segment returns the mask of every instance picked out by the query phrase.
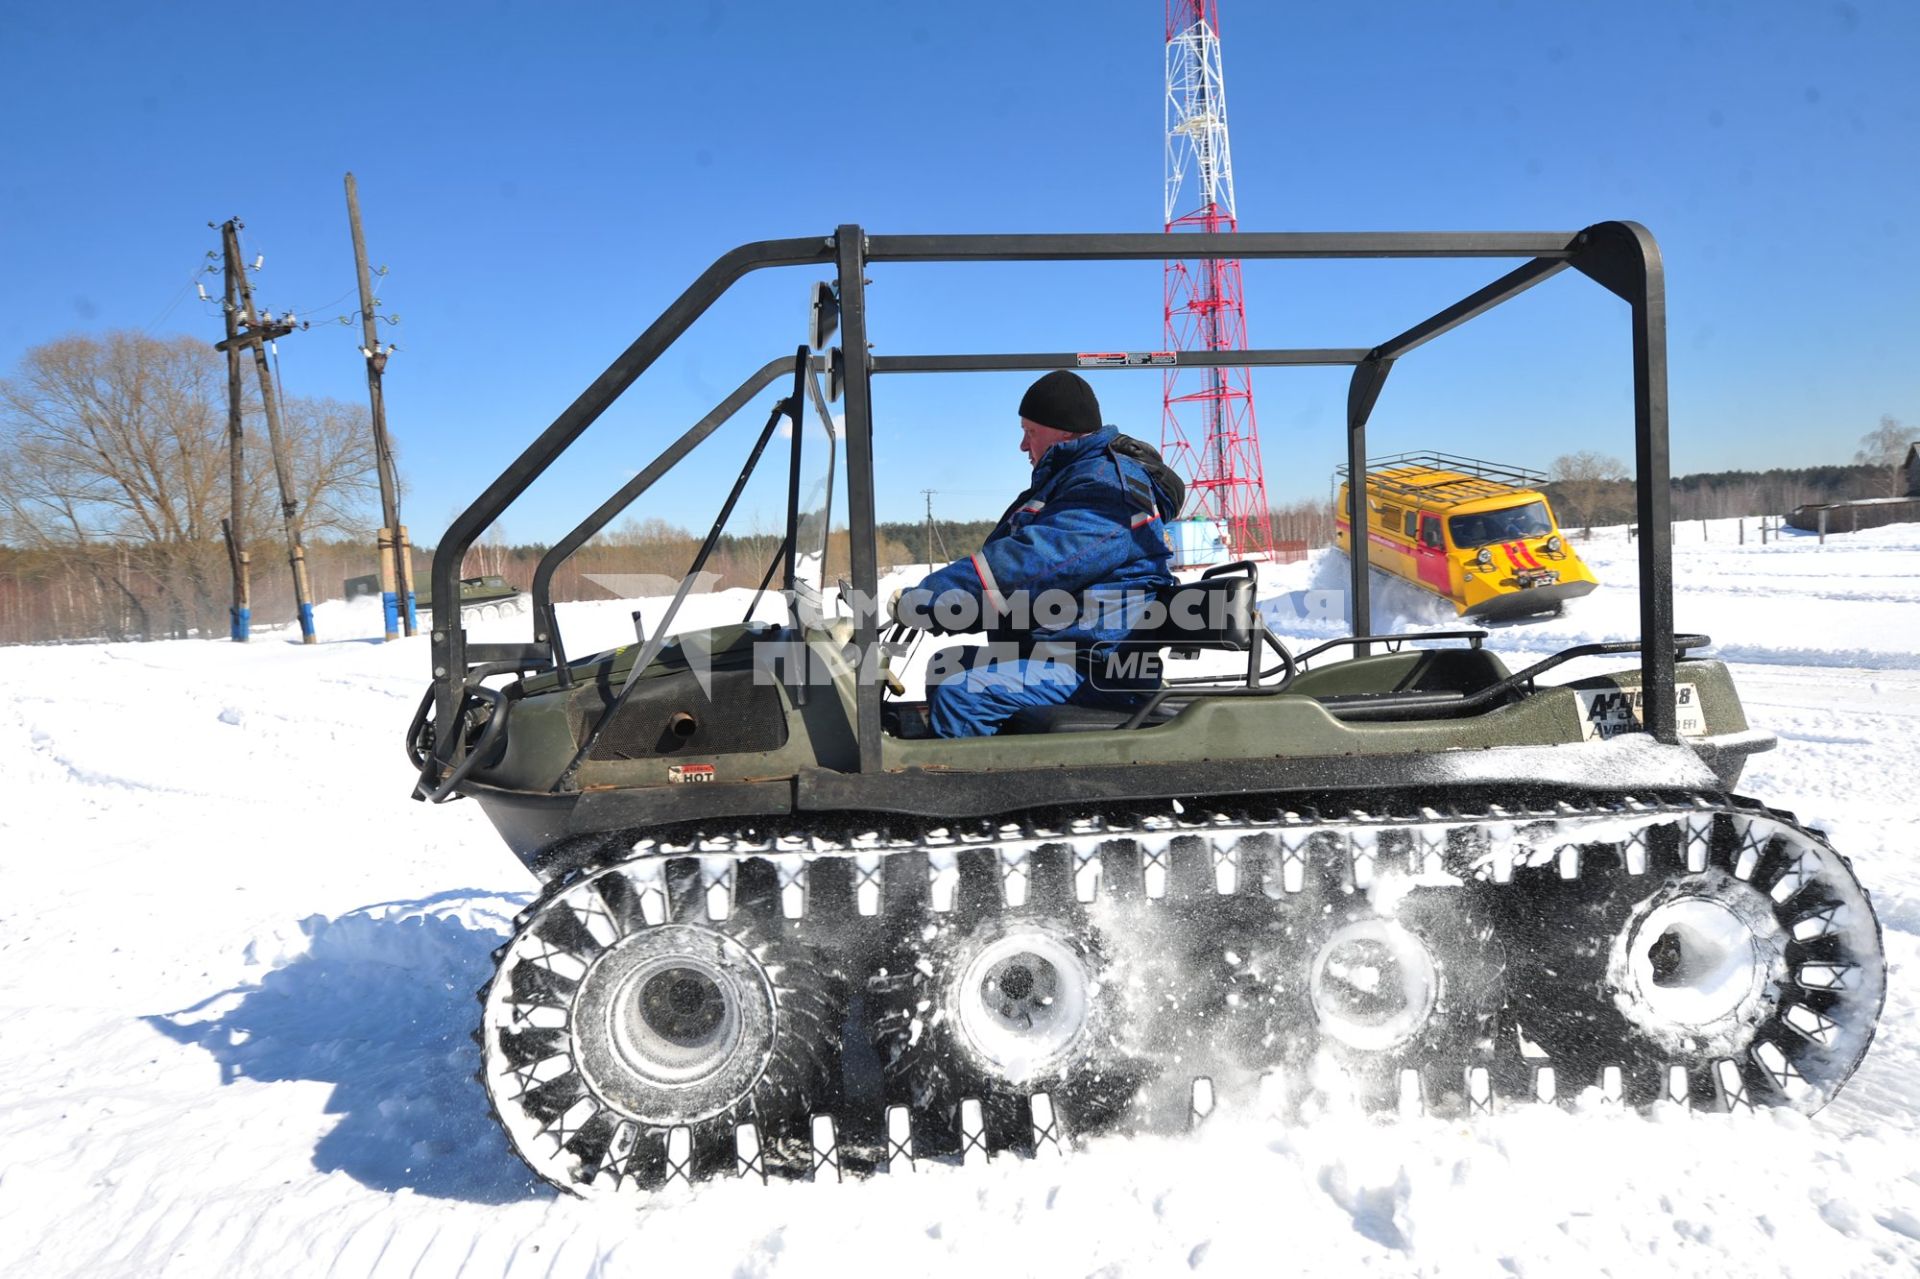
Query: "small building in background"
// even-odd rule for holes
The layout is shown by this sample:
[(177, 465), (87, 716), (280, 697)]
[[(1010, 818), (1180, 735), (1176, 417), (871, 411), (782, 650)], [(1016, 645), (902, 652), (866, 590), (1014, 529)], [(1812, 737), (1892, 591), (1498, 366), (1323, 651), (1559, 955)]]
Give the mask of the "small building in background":
[(1229, 563), (1234, 558), (1226, 520), (1192, 516), (1165, 524), (1167, 542), (1173, 553), (1173, 567), (1178, 568), (1200, 567)]
[[(1834, 533), (1849, 532), (1895, 524), (1920, 522), (1920, 496), (1869, 498), (1833, 503), (1804, 505), (1796, 508), (1784, 518), (1787, 526), (1805, 531)], [(1823, 512), (1825, 516), (1824, 531), (1822, 523)]]
[(1904, 496), (1860, 499), (1832, 503), (1803, 505), (1784, 517), (1787, 526), (1807, 531), (1847, 532), (1899, 523), (1920, 522), (1920, 441), (1909, 446), (1901, 471)]

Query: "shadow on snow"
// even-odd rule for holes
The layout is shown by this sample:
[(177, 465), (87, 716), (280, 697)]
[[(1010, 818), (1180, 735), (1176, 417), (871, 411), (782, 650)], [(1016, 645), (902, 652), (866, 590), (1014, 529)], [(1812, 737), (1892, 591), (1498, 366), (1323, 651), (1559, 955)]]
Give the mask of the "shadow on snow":
[(171, 1039), (205, 1048), (220, 1065), (222, 1082), (313, 1080), (334, 1085), (326, 1110), (342, 1118), (312, 1151), (316, 1170), (343, 1172), (370, 1188), (492, 1204), (550, 1196), (516, 1159), (490, 1115), (483, 1090), (475, 1078), (480, 1056), (470, 1034), (479, 1022), (474, 993), (491, 973), (490, 952), (502, 942), (519, 899), (459, 889), (427, 898), (367, 906), (331, 919), (316, 915), (301, 921), (307, 948), (254, 983), (218, 993), (187, 1009), (144, 1019)]

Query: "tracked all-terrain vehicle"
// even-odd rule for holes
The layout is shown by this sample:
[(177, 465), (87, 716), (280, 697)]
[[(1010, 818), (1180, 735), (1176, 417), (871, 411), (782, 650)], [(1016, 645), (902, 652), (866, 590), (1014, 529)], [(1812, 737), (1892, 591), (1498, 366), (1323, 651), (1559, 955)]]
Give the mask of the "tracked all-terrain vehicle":
[[(747, 244), (718, 260), (453, 524), (434, 558), (433, 684), (408, 735), (422, 799), (473, 798), (546, 890), (519, 918), (481, 999), (481, 1077), (513, 1147), (543, 1178), (583, 1195), (643, 1190), (683, 1178), (832, 1176), (1058, 1146), (1094, 1132), (1185, 1127), (1218, 1108), (1288, 1113), (1325, 1102), (1466, 1114), (1593, 1093), (1629, 1105), (1820, 1107), (1866, 1053), (1885, 988), (1878, 923), (1849, 866), (1815, 830), (1732, 792), (1747, 756), (1774, 741), (1748, 724), (1726, 668), (1674, 627), (1669, 542), (1664, 288), (1657, 248), (1642, 227), (1611, 221), (1576, 233), (882, 236), (845, 225), (829, 236)], [(1582, 645), (1513, 671), (1471, 631), (1371, 636), (1365, 538), (1352, 553), (1351, 636), (1297, 654), (1260, 619), (1252, 566), (1223, 566), (1170, 594), (1164, 631), (1135, 635), (1143, 649), (1227, 654), (1119, 712), (1069, 706), (1026, 712), (993, 738), (935, 740), (887, 667), (893, 652), (878, 608), (871, 381), (896, 373), (1235, 365), (1351, 367), (1347, 459), (1362, 472), (1367, 418), (1395, 362), (1449, 329), (1571, 267), (1631, 306), (1642, 630), (1639, 642)], [(1246, 259), (1509, 257), (1517, 268), (1374, 348), (1161, 353), (884, 354), (869, 347), (868, 284), (891, 263), (1205, 258), (1211, 251)], [(530, 643), (470, 643), (456, 613), (458, 565), (481, 532), (728, 287), (750, 270), (819, 267), (809, 344), (758, 369), (550, 550), (535, 575)], [(608, 653), (568, 655), (550, 595), (554, 569), (764, 389), (781, 391), (686, 579), (696, 579), (756, 465), (788, 467), (786, 538), (766, 577), (787, 605), (785, 619), (674, 634), (685, 584), (648, 638)], [(852, 579), (835, 592), (820, 579), (836, 519), (848, 530)]]
[[(490, 620), (526, 614), (527, 607), (524, 595), (502, 576), (490, 574), (459, 579), (457, 583), (460, 615), (464, 620)], [(375, 574), (346, 579), (343, 585), (344, 598), (350, 601), (364, 597), (378, 598), (381, 594), (380, 579)], [(431, 583), (415, 594), (411, 607), (430, 614), (432, 606)], [(408, 612), (410, 626), (413, 614)]]
[[(1542, 487), (1549, 477), (1539, 472), (1449, 454), (1421, 452), (1371, 459), (1365, 478), (1367, 521), (1365, 528), (1371, 558), (1380, 570), (1447, 600), (1459, 615), (1479, 622), (1520, 618), (1563, 610), (1566, 602), (1592, 593), (1598, 582), (1559, 528)], [(1336, 547), (1349, 553), (1352, 529), (1345, 517), (1336, 517)], [(1337, 470), (1339, 510), (1349, 507), (1347, 468)]]

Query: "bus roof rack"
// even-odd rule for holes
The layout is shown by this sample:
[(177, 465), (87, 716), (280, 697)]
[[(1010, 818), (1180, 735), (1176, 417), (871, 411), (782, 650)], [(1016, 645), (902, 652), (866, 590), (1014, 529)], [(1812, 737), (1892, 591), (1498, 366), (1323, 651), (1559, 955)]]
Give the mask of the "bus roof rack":
[[(1367, 463), (1367, 475), (1371, 485), (1384, 491), (1411, 497), (1429, 496), (1458, 501), (1499, 495), (1502, 490), (1495, 485), (1522, 488), (1537, 488), (1550, 480), (1544, 472), (1441, 452), (1415, 451), (1370, 458)], [(1384, 472), (1417, 468), (1448, 473), (1445, 478), (1404, 479)], [(1350, 470), (1344, 463), (1335, 469), (1336, 478), (1345, 480)]]

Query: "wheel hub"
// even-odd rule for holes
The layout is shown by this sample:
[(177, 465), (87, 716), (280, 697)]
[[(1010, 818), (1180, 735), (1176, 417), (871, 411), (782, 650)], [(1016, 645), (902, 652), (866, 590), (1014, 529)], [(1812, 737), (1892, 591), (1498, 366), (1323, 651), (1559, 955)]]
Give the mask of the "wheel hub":
[(1065, 935), (1038, 925), (1024, 925), (984, 944), (961, 965), (954, 991), (957, 1024), (963, 1038), (994, 1071), (1013, 1083), (1040, 1077), (1067, 1059), (1079, 1043), (1086, 1026), (1094, 980), (1087, 958)]
[(722, 1028), (728, 1012), (726, 993), (707, 973), (692, 967), (674, 967), (658, 971), (644, 982), (639, 991), (639, 1014), (646, 1028), (677, 1047), (694, 1048), (706, 1043)]
[(696, 925), (670, 925), (631, 935), (601, 954), (582, 979), (575, 1006), (580, 1068), (595, 1092), (635, 1118), (662, 1124), (681, 1124), (716, 1113), (744, 1097), (762, 1073), (773, 1044), (775, 1004), (765, 969), (738, 940), (710, 928)]
[(989, 1012), (1011, 1030), (1032, 1030), (1052, 1017), (1061, 979), (1058, 969), (1046, 959), (1031, 952), (1022, 952), (993, 964), (981, 981), (980, 995)]
[(1718, 1045), (1717, 1051), (1729, 1051), (1749, 1041), (1776, 995), (1784, 969), (1785, 938), (1762, 894), (1737, 880), (1711, 877), (1691, 885), (1688, 892), (1646, 902), (1617, 942), (1610, 967), (1624, 1013), (1655, 1038), (1675, 1047)]
[(1322, 1032), (1349, 1047), (1366, 1051), (1382, 1051), (1408, 1041), (1426, 1024), (1438, 998), (1439, 972), (1423, 941), (1394, 920), (1370, 919), (1347, 924), (1327, 939), (1314, 958), (1308, 990)]

